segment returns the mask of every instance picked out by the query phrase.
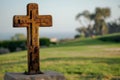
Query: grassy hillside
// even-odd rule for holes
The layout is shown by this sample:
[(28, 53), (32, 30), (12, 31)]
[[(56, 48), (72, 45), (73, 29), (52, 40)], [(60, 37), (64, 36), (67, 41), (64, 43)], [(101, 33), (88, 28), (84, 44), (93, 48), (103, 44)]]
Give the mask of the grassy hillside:
[[(99, 38), (93, 39), (92, 39), (88, 38), (90, 39), (74, 40), (68, 42), (64, 42), (59, 45), (48, 48), (43, 48), (40, 50), (41, 64), (41, 69), (43, 72), (47, 70), (51, 70), (60, 72), (64, 74), (67, 79), (68, 80), (107, 80), (117, 80), (118, 77), (119, 79), (120, 73), (120, 45), (119, 43), (109, 42), (103, 42), (98, 39)], [(27, 70), (27, 60), (26, 55), (27, 57), (27, 52), (25, 51), (21, 51), (23, 52), (17, 52), (9, 54), (0, 55), (0, 80), (2, 80), (5, 72), (23, 72)]]

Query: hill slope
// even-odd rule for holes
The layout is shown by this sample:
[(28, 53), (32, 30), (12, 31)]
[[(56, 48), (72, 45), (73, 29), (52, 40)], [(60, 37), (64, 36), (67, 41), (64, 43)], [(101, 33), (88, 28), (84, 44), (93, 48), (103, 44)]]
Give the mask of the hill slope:
[[(80, 39), (70, 41), (68, 42), (64, 42), (59, 45), (53, 47), (47, 48), (41, 48), (40, 52), (41, 56), (41, 69), (42, 71), (51, 70), (57, 71), (63, 73), (67, 79), (68, 80), (95, 80), (100, 79), (100, 80), (104, 79), (108, 80), (113, 79), (118, 77), (116, 76), (120, 76), (120, 54), (120, 44), (112, 42), (106, 42), (100, 41), (97, 37), (96, 39), (92, 39), (88, 38), (89, 39), (85, 39), (79, 40)], [(23, 51), (21, 52), (17, 52), (9, 54), (0, 55), (0, 80), (2, 80), (5, 72), (23, 72), (27, 70), (27, 51)]]

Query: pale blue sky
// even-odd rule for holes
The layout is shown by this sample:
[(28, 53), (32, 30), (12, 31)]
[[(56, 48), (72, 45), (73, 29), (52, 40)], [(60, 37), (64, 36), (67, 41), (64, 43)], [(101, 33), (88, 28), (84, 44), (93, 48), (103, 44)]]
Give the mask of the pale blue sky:
[(110, 20), (114, 20), (112, 19), (117, 18), (120, 16), (120, 8), (118, 8), (118, 5), (120, 5), (120, 0), (0, 0), (0, 39), (7, 39), (11, 37), (9, 36), (13, 36), (16, 33), (22, 33), (26, 34), (26, 29), (24, 28), (13, 28), (12, 23), (12, 19), (14, 15), (26, 15), (26, 5), (29, 3), (38, 3), (39, 5), (39, 13), (40, 15), (44, 15), (48, 14), (52, 15), (53, 19), (53, 26), (49, 28), (50, 27), (44, 28), (40, 28), (40, 30), (39, 31), (41, 36), (54, 37), (62, 38), (67, 37), (73, 37), (76, 33), (75, 29), (80, 26), (79, 25), (79, 24), (75, 19), (76, 14), (85, 10), (89, 10), (90, 12), (94, 12), (95, 8), (98, 7), (107, 7), (111, 8), (112, 14)]

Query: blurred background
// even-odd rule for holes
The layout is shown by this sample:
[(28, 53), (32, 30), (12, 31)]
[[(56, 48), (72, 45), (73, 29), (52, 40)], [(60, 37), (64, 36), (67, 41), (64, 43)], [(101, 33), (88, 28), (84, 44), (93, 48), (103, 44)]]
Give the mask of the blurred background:
[(0, 80), (3, 80), (4, 74), (7, 72), (22, 72), (27, 71), (27, 55), (26, 36), (27, 38), (26, 32), (26, 28), (13, 28), (13, 16), (16, 15), (26, 15), (27, 11), (26, 7), (28, 3), (37, 3), (39, 6), (39, 15), (52, 15), (53, 21), (53, 26), (51, 27), (42, 27), (42, 25), (39, 29), (40, 45), (40, 50), (41, 70), (44, 71), (51, 70), (63, 73), (65, 76), (67, 80), (120, 80), (120, 0), (8, 0), (0, 0)]
[[(106, 24), (107, 25), (108, 25), (107, 23), (112, 23), (117, 22), (119, 21), (120, 7), (119, 0), (114, 0), (116, 1), (110, 0), (98, 0), (100, 1), (92, 0), (93, 1), (85, 0), (87, 1), (77, 0), (66, 1), (64, 0), (58, 1), (54, 0), (50, 1), (44, 0), (45, 1), (37, 0), (19, 0), (21, 1), (11, 0), (13, 1), (0, 0), (1, 1), (0, 6), (1, 4), (0, 11), (1, 9), (0, 22), (1, 22), (0, 27), (0, 40), (10, 40), (12, 36), (19, 33), (24, 34), (26, 37), (26, 29), (24, 28), (13, 28), (12, 21), (14, 15), (26, 15), (26, 4), (31, 3), (38, 3), (39, 5), (39, 14), (41, 15), (45, 15), (49, 14), (52, 15), (53, 19), (53, 26), (49, 28), (50, 27), (41, 27), (39, 31), (41, 37), (48, 37), (52, 38), (54, 37), (59, 39), (70, 38), (74, 38), (74, 37), (77, 33), (76, 28), (83, 27), (93, 26), (95, 23), (95, 19), (94, 17), (91, 21), (90, 17), (91, 15), (95, 16), (94, 15), (100, 16), (100, 18), (104, 18), (101, 20), (105, 20), (102, 22), (106, 22)], [(109, 9), (107, 10), (102, 14), (97, 14), (96, 10), (97, 8), (104, 9)], [(76, 22), (76, 17), (78, 15), (78, 22), (77, 20)], [(106, 12), (108, 13), (106, 14), (105, 14)], [(77, 14), (82, 14), (80, 15)], [(86, 17), (85, 15), (86, 13)], [(88, 18), (89, 16), (89, 20)], [(91, 24), (93, 25), (90, 25)]]

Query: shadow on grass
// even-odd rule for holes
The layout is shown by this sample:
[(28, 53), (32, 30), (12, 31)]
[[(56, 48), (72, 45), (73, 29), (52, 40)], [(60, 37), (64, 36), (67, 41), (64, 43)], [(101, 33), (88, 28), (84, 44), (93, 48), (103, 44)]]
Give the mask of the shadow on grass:
[[(113, 64), (119, 64), (120, 62), (120, 58), (103, 58), (89, 57), (91, 58), (85, 57), (59, 57), (55, 58), (51, 58), (41, 59), (42, 62), (51, 61), (55, 62), (56, 60), (56, 62), (59, 61), (92, 61), (92, 63), (100, 63)], [(23, 60), (25, 61), (17, 61), (4, 63), (0, 63), (0, 66), (7, 65), (20, 64), (27, 63), (27, 61)]]
[(113, 64), (119, 64), (120, 62), (120, 58), (102, 58), (90, 57), (92, 58), (84, 57), (58, 57), (56, 58), (48, 58), (40, 60), (43, 61), (43, 62), (46, 61), (57, 61), (55, 62), (60, 61), (92, 61), (94, 63), (100, 63)]
[(15, 61), (13, 62), (1, 63), (0, 62), (0, 66), (8, 66), (6, 65), (10, 66), (9, 65), (21, 64), (26, 63), (27, 65), (27, 61)]

